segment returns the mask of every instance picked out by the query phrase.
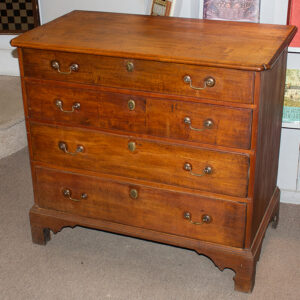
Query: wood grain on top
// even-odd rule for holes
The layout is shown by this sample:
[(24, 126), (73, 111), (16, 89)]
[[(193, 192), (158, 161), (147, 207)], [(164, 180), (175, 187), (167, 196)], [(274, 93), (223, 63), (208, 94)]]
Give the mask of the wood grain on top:
[(272, 25), (249, 23), (161, 17), (98, 12), (74, 11), (38, 28), (25, 33), (11, 41), (12, 46), (85, 53), (171, 62), (186, 63), (209, 66), (217, 66), (258, 71), (270, 68), (280, 53), (291, 41), (297, 30), (295, 26)]

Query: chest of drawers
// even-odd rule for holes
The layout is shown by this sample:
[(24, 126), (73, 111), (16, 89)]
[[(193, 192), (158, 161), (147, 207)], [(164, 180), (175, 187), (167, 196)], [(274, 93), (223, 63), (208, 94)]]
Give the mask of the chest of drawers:
[(84, 226), (192, 249), (211, 258), (220, 269), (230, 268), (235, 271), (235, 289), (249, 293), (253, 288), (256, 266), (265, 232), (270, 221), (278, 222), (279, 190), (276, 186), (287, 51), (287, 47), (296, 32), (296, 27), (128, 15), (105, 13), (75, 11), (56, 20), (22, 35), (12, 41), (12, 45), (18, 47), (35, 201), (30, 213), (33, 243), (44, 244), (50, 239), (50, 229), (55, 233), (67, 226)]

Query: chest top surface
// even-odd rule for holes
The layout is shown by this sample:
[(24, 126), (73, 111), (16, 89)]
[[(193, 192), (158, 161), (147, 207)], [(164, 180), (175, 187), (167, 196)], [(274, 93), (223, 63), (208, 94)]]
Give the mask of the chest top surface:
[(174, 62), (200, 65), (259, 71), (270, 68), (284, 48), (288, 46), (297, 30), (295, 26), (272, 25), (262, 24), (191, 19), (148, 16), (84, 11), (74, 11), (66, 15), (22, 35), (12, 40), (11, 46), (82, 53), (151, 60), (157, 60), (165, 62)]

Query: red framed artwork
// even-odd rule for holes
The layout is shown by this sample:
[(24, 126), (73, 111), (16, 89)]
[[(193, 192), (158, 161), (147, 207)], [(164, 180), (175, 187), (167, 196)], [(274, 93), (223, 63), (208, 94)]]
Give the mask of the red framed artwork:
[(290, 47), (297, 48), (299, 48), (298, 50), (300, 51), (300, 32), (299, 34), (300, 28), (300, 1), (298, 0), (289, 0), (288, 14), (287, 19), (287, 24), (294, 25), (298, 27), (298, 31), (296, 35), (292, 41), (290, 45)]

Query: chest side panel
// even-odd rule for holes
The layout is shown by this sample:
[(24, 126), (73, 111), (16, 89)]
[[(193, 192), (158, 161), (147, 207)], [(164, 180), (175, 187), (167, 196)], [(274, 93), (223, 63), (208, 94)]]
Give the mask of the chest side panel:
[(276, 64), (271, 70), (266, 71), (261, 74), (261, 87), (259, 103), (259, 111), (257, 133), (256, 158), (255, 171), (255, 180), (253, 190), (253, 219), (251, 240), (253, 240), (272, 197), (275, 192), (277, 183), (278, 165), (282, 119), (285, 81), (287, 53), (285, 50)]

